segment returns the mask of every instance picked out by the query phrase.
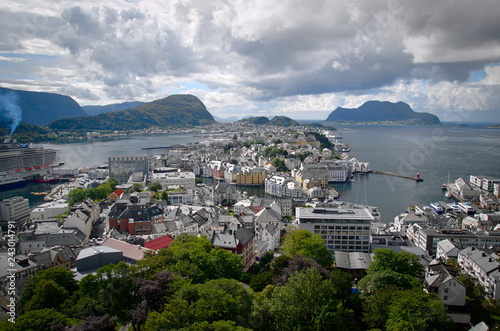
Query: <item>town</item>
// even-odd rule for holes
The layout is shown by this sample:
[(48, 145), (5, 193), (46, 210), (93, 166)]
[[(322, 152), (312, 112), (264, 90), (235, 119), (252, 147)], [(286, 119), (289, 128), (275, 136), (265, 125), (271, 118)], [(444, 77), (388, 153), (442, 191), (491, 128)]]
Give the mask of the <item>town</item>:
[[(350, 147), (333, 131), (325, 128), (261, 126), (239, 124), (224, 133), (199, 133), (205, 141), (168, 147), (168, 154), (128, 154), (110, 155), (103, 165), (84, 168), (70, 168), (63, 165), (51, 166), (44, 180), (58, 182), (50, 192), (43, 192), (46, 202), (30, 210), (28, 199), (13, 197), (0, 202), (3, 245), (7, 248), (1, 251), (2, 306), (8, 311), (6, 303), (9, 280), (15, 270), (17, 298), (21, 296), (25, 284), (37, 271), (53, 267), (61, 267), (75, 272), (77, 281), (109, 264), (124, 262), (134, 265), (146, 255), (168, 247), (178, 237), (184, 234), (207, 237), (213, 247), (219, 247), (237, 255), (242, 260), (244, 272), (249, 272), (269, 251), (279, 257), (282, 241), (292, 229), (305, 230), (320, 237), (334, 261), (332, 267), (350, 274), (354, 289), (366, 275), (376, 249), (382, 248), (415, 254), (426, 269), (421, 278), (426, 291), (437, 294), (447, 308), (449, 317), (458, 325), (471, 325), (471, 314), (466, 308), (466, 286), (448, 261), (455, 260), (462, 272), (484, 289), (484, 299), (500, 300), (500, 264), (497, 253), (500, 249), (499, 179), (473, 174), (467, 179), (459, 178), (442, 186), (452, 200), (410, 206), (392, 222), (384, 222), (377, 207), (346, 202), (330, 184), (348, 182), (356, 174), (363, 175), (372, 172), (368, 160), (361, 161), (349, 156)], [(87, 139), (98, 139), (99, 133), (87, 133)], [(155, 149), (161, 146), (145, 146), (144, 149)]]

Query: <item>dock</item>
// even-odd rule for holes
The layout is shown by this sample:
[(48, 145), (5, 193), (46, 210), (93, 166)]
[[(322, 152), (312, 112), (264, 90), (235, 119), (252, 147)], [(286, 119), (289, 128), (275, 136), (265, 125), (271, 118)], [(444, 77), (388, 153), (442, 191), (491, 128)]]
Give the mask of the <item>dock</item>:
[(380, 174), (396, 177), (404, 178), (414, 180), (417, 182), (419, 182), (423, 181), (423, 179), (418, 173), (414, 176), (411, 176), (397, 173), (393, 172), (384, 171), (376, 170), (372, 170), (371, 173)]

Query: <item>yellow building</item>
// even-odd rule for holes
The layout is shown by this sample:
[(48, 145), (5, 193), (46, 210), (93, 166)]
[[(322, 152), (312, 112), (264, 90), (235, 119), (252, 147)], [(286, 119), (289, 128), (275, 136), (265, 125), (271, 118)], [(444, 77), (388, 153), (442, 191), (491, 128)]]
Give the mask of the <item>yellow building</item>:
[(252, 186), (264, 186), (266, 177), (266, 173), (264, 169), (260, 168), (242, 168), (240, 172), (233, 176), (233, 180), (237, 185)]

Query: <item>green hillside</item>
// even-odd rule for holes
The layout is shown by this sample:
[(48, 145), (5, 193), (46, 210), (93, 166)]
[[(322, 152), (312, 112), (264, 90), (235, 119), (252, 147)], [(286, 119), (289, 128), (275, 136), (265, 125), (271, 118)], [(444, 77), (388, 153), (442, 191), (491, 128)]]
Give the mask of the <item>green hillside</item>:
[(75, 100), (68, 96), (52, 93), (24, 91), (20, 90), (14, 90), (0, 87), (0, 113), (4, 123), (12, 123), (12, 116), (17, 117), (22, 122), (33, 124), (39, 126), (44, 126), (53, 121), (64, 118), (68, 118), (86, 116), (86, 114)]
[(332, 112), (328, 117), (325, 122), (357, 123), (387, 123), (396, 124), (419, 125), (440, 125), (441, 123), (438, 117), (429, 113), (418, 113), (413, 111), (409, 105), (403, 102), (391, 103), (393, 102), (368, 101), (358, 108), (351, 109), (339, 107)]
[(275, 116), (270, 122), (269, 124), (271, 125), (282, 126), (299, 126), (300, 124), (296, 121), (288, 117), (284, 116)]
[(215, 122), (213, 117), (207, 110), (204, 104), (196, 97), (192, 95), (172, 95), (168, 97), (144, 104), (134, 108), (105, 113), (94, 116), (58, 120), (49, 124), (50, 128), (61, 130), (133, 130), (144, 129), (152, 127), (187, 126), (192, 126), (208, 124)]

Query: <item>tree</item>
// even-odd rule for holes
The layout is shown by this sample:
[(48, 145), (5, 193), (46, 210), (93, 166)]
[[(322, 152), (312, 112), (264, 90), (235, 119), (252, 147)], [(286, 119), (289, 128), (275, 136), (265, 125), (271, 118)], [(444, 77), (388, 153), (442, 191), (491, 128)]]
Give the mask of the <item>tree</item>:
[(162, 185), (160, 183), (154, 182), (152, 183), (148, 186), (148, 190), (149, 190), (153, 192), (158, 192), (162, 190)]
[(78, 320), (72, 319), (54, 309), (43, 309), (39, 310), (34, 310), (26, 312), (15, 319), (15, 324), (10, 322), (6, 319), (0, 323), (0, 330), (14, 330), (23, 331), (27, 330), (32, 331), (61, 330), (65, 330), (65, 328), (79, 322)]
[(77, 325), (70, 328), (69, 331), (92, 331), (96, 330), (103, 331), (114, 331), (117, 319), (114, 317), (112, 317), (108, 314), (100, 316), (92, 316), (84, 318), (83, 322)]
[(255, 329), (260, 330), (329, 330), (338, 329), (339, 325), (344, 329), (355, 329), (354, 316), (353, 311), (344, 307), (341, 301), (335, 298), (335, 289), (332, 283), (324, 278), (316, 269), (311, 268), (300, 271), (293, 275), (285, 285), (274, 287), (268, 299), (264, 298), (261, 307), (256, 308), (262, 310), (260, 317), (265, 319), (255, 323)]
[(395, 286), (401, 290), (408, 290), (414, 288), (422, 288), (422, 283), (415, 277), (408, 275), (403, 274), (390, 270), (383, 270), (381, 271), (371, 272), (369, 273), (359, 281), (358, 286), (364, 293), (365, 295), (369, 295), (375, 293), (384, 289), (390, 286)]
[(453, 325), (448, 315), (444, 303), (433, 293), (427, 293), (419, 289), (400, 291), (393, 298), (393, 300), (389, 307), (388, 318), (386, 324), (386, 329), (390, 331), (402, 330), (401, 326), (412, 326), (413, 330), (446, 330), (451, 329)]
[(246, 322), (248, 320), (252, 304), (252, 296), (241, 284), (234, 280), (222, 279), (209, 281), (203, 284), (186, 284), (177, 291), (161, 313), (153, 312), (149, 315), (145, 325), (145, 330), (174, 329), (186, 328), (190, 330), (199, 328), (201, 324), (210, 324), (219, 321), (233, 321), (235, 326), (237, 322)]
[(99, 268), (95, 274), (90, 274), (84, 277), (80, 282), (80, 289), (72, 298), (75, 302), (71, 308), (73, 314), (80, 317), (91, 316), (97, 316), (107, 314), (117, 317), (119, 322), (123, 323), (130, 321), (129, 311), (140, 303), (140, 297), (138, 288), (133, 280), (137, 278), (136, 267), (128, 265), (122, 261), (117, 264), (112, 264)]
[(391, 270), (398, 273), (409, 275), (415, 277), (422, 277), (424, 270), (424, 268), (417, 255), (403, 250), (399, 253), (394, 252), (392, 249), (375, 249), (373, 260), (368, 269), (367, 273), (372, 273), (378, 271)]
[[(43, 281), (51, 281), (64, 290), (69, 296), (73, 294), (78, 288), (78, 284), (74, 277), (74, 273), (65, 269), (61, 267), (52, 267), (44, 270), (40, 270), (31, 278), (28, 281), (21, 297), (21, 301), (25, 303), (31, 300), (36, 293), (40, 290), (39, 283)], [(44, 286), (48, 286), (46, 282)], [(56, 291), (60, 291), (57, 288)]]
[(25, 310), (35, 310), (57, 308), (68, 298), (68, 292), (62, 287), (58, 285), (55, 281), (51, 280), (41, 279), (37, 284), (34, 290), (35, 294), (31, 298), (25, 305)]
[(83, 201), (87, 198), (87, 190), (81, 187), (77, 187), (77, 188), (71, 190), (68, 194), (69, 199), (71, 204), (79, 203)]
[(109, 185), (111, 187), (112, 191), (115, 191), (116, 189), (117, 184), (118, 186), (118, 181), (113, 177), (109, 177), (106, 181), (105, 183)]
[(282, 245), (281, 251), (285, 256), (292, 257), (297, 254), (313, 259), (326, 268), (331, 267), (333, 260), (332, 255), (325, 246), (323, 239), (319, 234), (313, 235), (308, 230), (295, 229), (289, 228)]
[(142, 192), (143, 190), (143, 185), (139, 183), (134, 183), (131, 189), (130, 188), (131, 193), (136, 192)]
[(168, 248), (160, 250), (153, 256), (148, 256), (139, 262), (140, 267), (146, 268), (151, 272), (155, 272), (166, 269), (179, 275), (184, 277), (188, 277), (193, 283), (202, 283), (209, 279), (226, 278), (241, 279), (243, 264), (241, 258), (234, 254), (218, 247), (212, 248), (211, 242), (204, 236), (199, 237), (186, 234), (178, 235)]

